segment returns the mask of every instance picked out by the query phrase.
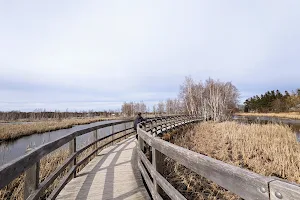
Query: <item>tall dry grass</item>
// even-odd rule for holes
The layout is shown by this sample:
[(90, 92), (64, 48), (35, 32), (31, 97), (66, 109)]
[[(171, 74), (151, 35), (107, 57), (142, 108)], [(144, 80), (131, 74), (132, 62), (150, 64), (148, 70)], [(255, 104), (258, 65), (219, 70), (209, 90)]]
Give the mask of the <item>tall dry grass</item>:
[(43, 120), (50, 120), (72, 118), (76, 118), (95, 117), (99, 116), (104, 117), (110, 117), (113, 113), (115, 116), (119, 116), (119, 113), (112, 111), (102, 111), (102, 112), (90, 110), (88, 111), (70, 112), (67, 110), (62, 112), (57, 110), (55, 111), (47, 111), (44, 109), (36, 109), (32, 112), (11, 111), (7, 112), (0, 111), (0, 122), (27, 122)]
[(253, 116), (270, 117), (282, 118), (293, 119), (300, 119), (300, 112), (288, 112), (284, 113), (236, 113), (236, 115), (241, 116)]
[[(64, 149), (61, 149), (48, 155), (41, 160), (40, 165), (40, 182), (41, 182), (47, 177), (54, 171), (55, 171), (58, 166), (68, 157), (68, 150)], [(23, 174), (17, 178), (13, 181), (7, 186), (1, 190), (0, 191), (0, 199), (6, 199), (23, 200), (24, 186), (24, 174)], [(50, 193), (59, 182), (60, 179), (58, 177), (45, 193), (44, 197), (50, 194)]]
[[(247, 169), (259, 174), (267, 176), (276, 176), (293, 182), (300, 183), (300, 145), (296, 140), (295, 133), (287, 126), (271, 124), (264, 125), (256, 124), (247, 125), (234, 122), (214, 123), (209, 123), (205, 122), (198, 125), (193, 128), (182, 131), (172, 137), (171, 141), (178, 145), (191, 150), (211, 157), (239, 167)], [(169, 159), (166, 162), (167, 166), (165, 172), (165, 176), (189, 199), (238, 199), (240, 198), (219, 187), (213, 183)]]
[(92, 118), (73, 118), (69, 119), (55, 120), (39, 121), (26, 124), (0, 124), (0, 140), (10, 140), (20, 138), (20, 137), (34, 134), (38, 133), (42, 133), (50, 131), (53, 131), (66, 128), (70, 128), (74, 125), (79, 125), (91, 123), (100, 121), (109, 120), (109, 118), (94, 117)]

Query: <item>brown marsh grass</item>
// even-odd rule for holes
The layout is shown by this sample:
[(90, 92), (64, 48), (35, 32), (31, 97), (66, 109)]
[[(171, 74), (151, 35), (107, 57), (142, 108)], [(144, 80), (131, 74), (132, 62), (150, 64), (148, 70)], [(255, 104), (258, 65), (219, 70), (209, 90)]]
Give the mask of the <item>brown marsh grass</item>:
[[(44, 181), (48, 177), (68, 158), (69, 152), (68, 148), (61, 148), (49, 154), (42, 159), (40, 163), (40, 182)], [(17, 178), (13, 181), (7, 186), (0, 191), (0, 199), (6, 199), (23, 200), (24, 186), (24, 174), (23, 174)], [(68, 167), (51, 185), (44, 193), (41, 199), (46, 199), (51, 193), (58, 184), (62, 177), (68, 172)], [(78, 155), (77, 160), (78, 162), (82, 160), (94, 150), (93, 147), (87, 149)], [(98, 143), (99, 146), (109, 142), (110, 138), (108, 138)], [(77, 172), (83, 169), (88, 162), (83, 164), (77, 168)], [(84, 141), (79, 149), (89, 144), (89, 141)], [(92, 160), (96, 156), (92, 156), (88, 161)]]
[(293, 119), (300, 119), (300, 112), (287, 112), (283, 113), (236, 113), (236, 115), (241, 116), (253, 116), (270, 117), (282, 118)]
[[(64, 149), (60, 149), (46, 156), (41, 160), (40, 165), (40, 182), (41, 182), (47, 177), (54, 171), (55, 171), (58, 166), (68, 157), (68, 150)], [(24, 182), (24, 174), (23, 174), (17, 178), (13, 181), (7, 186), (1, 190), (0, 191), (0, 199), (8, 199), (23, 200)], [(59, 180), (60, 179), (56, 179), (54, 182), (46, 192), (46, 195), (51, 192), (56, 184), (58, 184)]]
[(53, 131), (61, 129), (70, 128), (74, 125), (78, 125), (87, 124), (100, 121), (109, 120), (108, 118), (94, 117), (92, 118), (75, 118), (58, 120), (54, 120), (38, 121), (30, 123), (24, 124), (0, 124), (0, 140), (10, 140), (19, 138), (23, 136), (46, 132), (51, 131)]
[[(258, 124), (241, 124), (234, 122), (213, 123), (205, 122), (183, 131), (179, 131), (175, 134), (171, 136), (171, 142), (188, 149), (239, 167), (244, 168), (265, 176), (276, 176), (293, 182), (300, 183), (300, 144), (296, 140), (295, 133), (287, 126), (271, 124), (262, 125)], [(164, 173), (168, 180), (172, 182), (188, 199), (240, 199), (238, 197), (191, 171), (167, 158), (166, 162), (167, 166)]]

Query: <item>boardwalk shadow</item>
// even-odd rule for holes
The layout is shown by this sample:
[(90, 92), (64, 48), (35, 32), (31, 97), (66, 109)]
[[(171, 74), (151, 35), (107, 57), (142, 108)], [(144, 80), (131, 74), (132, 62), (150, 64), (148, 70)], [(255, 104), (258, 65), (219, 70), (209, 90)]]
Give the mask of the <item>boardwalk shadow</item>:
[[(83, 176), (87, 176), (75, 199), (80, 200), (90, 198), (92, 193), (98, 194), (98, 195), (91, 198), (96, 199), (115, 199), (119, 200), (129, 198), (133, 195), (140, 192), (140, 188), (136, 187), (130, 187), (133, 189), (122, 194), (122, 190), (118, 195), (114, 194), (114, 190), (116, 189), (114, 184), (116, 184), (115, 169), (117, 167), (122, 168), (122, 165), (130, 164), (132, 168), (133, 173), (136, 180), (141, 177), (138, 177), (136, 172), (137, 168), (132, 166), (136, 166), (137, 161), (136, 156), (136, 150), (131, 148), (131, 150), (133, 153), (131, 160), (120, 162), (119, 158), (120, 158), (122, 152), (126, 151), (128, 146), (134, 142), (134, 138), (127, 140), (118, 144), (107, 152), (97, 164), (93, 167), (91, 171), (87, 172), (88, 173), (79, 174), (78, 177)], [(104, 186), (103, 187), (102, 198), (99, 194), (101, 191), (90, 191), (97, 173), (105, 173), (105, 179), (103, 182)], [(108, 157), (113, 155), (111, 154), (115, 154), (107, 167), (102, 165), (109, 162)], [(133, 183), (123, 183), (118, 182), (119, 186), (123, 187), (126, 184), (131, 184)], [(118, 178), (122, 177), (121, 173)], [(120, 147), (122, 147), (116, 151), (115, 150)]]

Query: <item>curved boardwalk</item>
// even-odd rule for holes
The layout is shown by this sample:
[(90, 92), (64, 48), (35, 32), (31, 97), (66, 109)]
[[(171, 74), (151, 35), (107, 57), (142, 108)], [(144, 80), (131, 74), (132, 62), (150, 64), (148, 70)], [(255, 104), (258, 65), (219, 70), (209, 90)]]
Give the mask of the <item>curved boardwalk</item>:
[(76, 178), (72, 179), (58, 195), (57, 199), (64, 200), (105, 199), (150, 199), (146, 189), (144, 186), (140, 172), (137, 165), (137, 158), (136, 147), (137, 143), (134, 136), (132, 136), (121, 142), (111, 146), (101, 151), (83, 170), (78, 173)]

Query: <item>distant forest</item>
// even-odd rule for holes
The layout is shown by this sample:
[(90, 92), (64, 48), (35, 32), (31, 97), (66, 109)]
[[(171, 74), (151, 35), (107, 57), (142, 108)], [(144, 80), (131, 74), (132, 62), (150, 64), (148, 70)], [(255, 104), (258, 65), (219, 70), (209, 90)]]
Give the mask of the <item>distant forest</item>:
[(110, 117), (112, 113), (113, 114), (117, 114), (117, 112), (112, 110), (99, 112), (100, 111), (92, 111), (94, 110), (87, 111), (71, 112), (67, 111), (63, 112), (59, 111), (50, 112), (52, 111), (47, 111), (44, 109), (36, 109), (35, 111), (31, 112), (12, 111), (8, 112), (1, 112), (0, 110), (0, 121), (13, 121), (22, 119), (26, 119), (30, 121), (32, 120), (53, 119), (61, 119), (72, 118), (93, 117), (97, 116), (106, 117)]
[(291, 92), (285, 91), (283, 95), (279, 90), (273, 91), (275, 90), (269, 91), (268, 91), (264, 94), (254, 96), (248, 99), (244, 102), (245, 107), (244, 108), (244, 112), (283, 112), (296, 111), (300, 111), (300, 89), (295, 90), (297, 91), (293, 91)]

